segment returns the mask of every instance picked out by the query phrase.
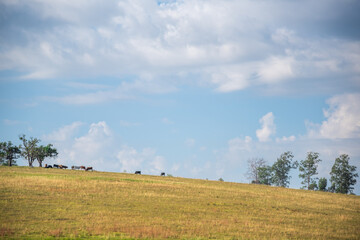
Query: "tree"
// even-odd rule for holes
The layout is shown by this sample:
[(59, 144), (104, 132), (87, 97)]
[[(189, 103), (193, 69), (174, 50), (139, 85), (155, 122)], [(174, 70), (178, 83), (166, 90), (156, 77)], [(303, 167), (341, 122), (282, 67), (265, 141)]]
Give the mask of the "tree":
[(55, 147), (54, 149), (52, 144), (48, 144), (47, 146), (42, 146), (42, 145), (36, 148), (36, 158), (39, 164), (39, 167), (42, 167), (42, 163), (45, 159), (47, 157), (56, 157), (58, 154), (57, 150)]
[(6, 160), (4, 148), (5, 148), (5, 142), (0, 142), (0, 165), (4, 165)]
[(312, 185), (312, 188), (314, 188), (314, 186), (316, 178), (313, 178), (314, 175), (318, 174), (317, 170), (318, 164), (318, 163), (322, 161), (319, 157), (319, 153), (315, 152), (308, 152), (305, 160), (301, 160), (299, 166), (299, 171), (302, 173), (298, 176), (304, 180), (301, 183), (305, 185), (304, 188), (307, 187), (308, 190), (314, 190), (314, 189), (310, 189), (310, 185)]
[(265, 166), (266, 161), (262, 158), (253, 158), (248, 160), (248, 169), (247, 176), (251, 181), (253, 183), (259, 183), (259, 168)]
[(319, 180), (318, 187), (320, 191), (328, 191), (326, 190), (327, 184), (327, 179), (325, 178), (320, 178)]
[(27, 160), (30, 167), (34, 166), (33, 165), (33, 163), (37, 157), (37, 145), (40, 141), (39, 139), (30, 137), (30, 138), (31, 139), (27, 140), (25, 135), (24, 134), (18, 137), (23, 143), (23, 145), (21, 149), (21, 155)]
[(270, 185), (272, 184), (271, 177), (272, 179), (272, 167), (270, 166), (265, 165), (263, 166), (258, 168), (258, 180), (259, 184)]
[(292, 163), (293, 156), (292, 152), (289, 151), (287, 152), (282, 153), (275, 163), (273, 164), (272, 169), (273, 174), (271, 179), (273, 183), (277, 186), (286, 187), (289, 185), (291, 176), (289, 176), (289, 172), (292, 168), (296, 168), (298, 164), (296, 161)]
[(350, 158), (347, 154), (343, 154), (336, 158), (336, 159), (330, 173), (331, 179), (330, 178), (332, 192), (333, 192), (346, 194), (351, 193), (354, 188), (352, 186), (356, 184), (356, 177), (358, 177), (358, 174), (356, 172), (356, 166), (351, 166), (349, 163)]
[(318, 189), (318, 186), (316, 182), (315, 181), (313, 182), (308, 186), (308, 190), (314, 190), (314, 191)]
[(0, 163), (6, 165), (11, 166), (16, 165), (16, 159), (20, 157), (20, 152), (21, 154), (20, 147), (18, 146), (13, 145), (11, 141), (7, 141), (9, 142), (0, 142)]

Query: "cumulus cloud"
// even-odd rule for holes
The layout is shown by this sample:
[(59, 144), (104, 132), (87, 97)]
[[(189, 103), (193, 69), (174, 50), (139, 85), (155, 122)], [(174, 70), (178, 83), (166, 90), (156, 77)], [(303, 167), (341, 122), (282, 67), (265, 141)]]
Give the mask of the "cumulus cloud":
[(347, 138), (360, 138), (360, 94), (348, 94), (338, 95), (331, 98), (326, 101), (329, 106), (329, 108), (323, 111), (326, 120), (319, 124), (315, 124), (307, 121), (308, 133), (309, 138), (324, 138), (328, 139)]
[(158, 175), (162, 171), (166, 171), (166, 159), (162, 156), (157, 154), (155, 149), (151, 148), (145, 148), (138, 150), (133, 147), (124, 144), (120, 146), (114, 134), (105, 121), (89, 124), (86, 134), (78, 136), (80, 128), (85, 126), (85, 123), (75, 122), (69, 125), (63, 127), (47, 135), (43, 136), (43, 140), (53, 143), (54, 147), (58, 149), (59, 157), (52, 161), (70, 166), (75, 165), (81, 165), (92, 166), (95, 170), (112, 171), (122, 171), (126, 170), (131, 172), (137, 170), (141, 170), (145, 173)]
[(82, 165), (91, 166), (98, 170), (109, 170), (112, 168), (107, 165), (114, 159), (113, 147), (114, 143), (111, 130), (105, 122), (100, 122), (90, 124), (87, 133), (81, 136), (78, 136), (81, 128), (85, 126), (85, 123), (79, 122), (75, 122), (69, 125), (63, 127), (47, 135), (43, 136), (44, 140), (52, 143), (58, 149), (59, 155), (54, 161), (57, 163), (68, 165)]
[(43, 139), (46, 141), (51, 141), (60, 142), (70, 140), (70, 139), (83, 124), (82, 122), (73, 122), (72, 124), (68, 125), (65, 126), (47, 135), (43, 136)]
[(160, 174), (160, 172), (165, 171), (165, 158), (156, 154), (156, 150), (149, 148), (144, 148), (143, 150), (139, 151), (130, 146), (124, 145), (118, 153), (117, 158), (120, 164), (120, 168), (124, 171), (125, 170), (131, 172), (137, 171), (138, 170), (142, 170), (143, 173), (154, 174)]
[(276, 130), (276, 127), (274, 123), (274, 116), (272, 112), (269, 112), (260, 119), (259, 122), (260, 122), (262, 126), (260, 129), (256, 130), (256, 135), (260, 142), (264, 142), (269, 141), (271, 136), (275, 134)]
[[(358, 31), (345, 22), (350, 19), (357, 19), (359, 5), (354, 1), (340, 3), (336, 1), (318, 2), (309, 1), (297, 2), (275, 1), (238, 1), (232, 0), (223, 2), (202, 0), (196, 1), (174, 1), (164, 2), (132, 0), (99, 2), (95, 1), (1, 1), (4, 16), (7, 20), (2, 26), (0, 35), (6, 37), (0, 39), (0, 70), (20, 71), (24, 79), (66, 79), (76, 77), (82, 78), (110, 76), (120, 80), (111, 87), (117, 90), (89, 91), (85, 94), (64, 96), (54, 100), (69, 104), (87, 104), (126, 99), (135, 92), (146, 93), (145, 88), (152, 94), (165, 93), (164, 89), (176, 89), (183, 84), (191, 82), (203, 86), (209, 86), (219, 92), (230, 92), (258, 86), (271, 89), (271, 86), (281, 84), (295, 91), (311, 89), (324, 83), (329, 83), (322, 89), (327, 92), (359, 88), (359, 44), (354, 35)], [(143, 90), (124, 91), (123, 81), (129, 76), (134, 76), (131, 86)], [(150, 82), (140, 76), (149, 74), (154, 78)], [(342, 83), (330, 80), (335, 76), (342, 79)], [(303, 81), (288, 81), (299, 77)], [(21, 14), (23, 18), (18, 18), (16, 14)], [(89, 99), (101, 99), (96, 102)], [(308, 9), (312, 9), (310, 15)]]

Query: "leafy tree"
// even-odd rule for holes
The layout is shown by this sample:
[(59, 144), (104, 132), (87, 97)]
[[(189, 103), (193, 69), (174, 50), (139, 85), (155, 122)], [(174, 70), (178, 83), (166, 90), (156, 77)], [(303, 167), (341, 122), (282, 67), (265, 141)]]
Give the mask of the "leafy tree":
[(24, 134), (19, 137), (19, 138), (23, 143), (21, 154), (28, 162), (29, 166), (32, 167), (33, 165), (33, 163), (37, 157), (37, 145), (40, 141), (39, 139), (30, 137), (29, 141)]
[(272, 166), (272, 171), (273, 173), (271, 181), (277, 186), (286, 187), (289, 185), (291, 176), (289, 176), (289, 172), (292, 168), (296, 168), (298, 164), (296, 161), (293, 164), (292, 160), (294, 156), (293, 156), (292, 152), (288, 151), (281, 154), (279, 158), (277, 160)]
[(266, 161), (262, 158), (253, 158), (248, 160), (248, 169), (247, 176), (251, 181), (252, 179), (252, 183), (259, 183), (259, 168), (265, 166)]
[(0, 142), (0, 165), (4, 165), (5, 163), (6, 158), (5, 157), (5, 150), (4, 152), (5, 145), (4, 147), (5, 143), (6, 142)]
[(319, 180), (318, 187), (320, 191), (328, 191), (326, 190), (327, 184), (327, 179), (325, 178), (320, 178)]
[(350, 158), (347, 154), (343, 154), (336, 158), (336, 159), (334, 164), (330, 173), (331, 177), (330, 181), (332, 185), (331, 186), (331, 190), (337, 193), (341, 193), (345, 194), (352, 193), (353, 188), (352, 186), (356, 184), (356, 177), (358, 177), (358, 174), (356, 172), (356, 166), (351, 166), (349, 163)]
[(256, 170), (258, 170), (258, 180), (259, 184), (270, 185), (272, 184), (272, 180), (271, 182), (272, 176), (272, 167), (270, 166), (265, 165), (265, 166), (260, 167)]
[(20, 156), (21, 150), (20, 152), (20, 147), (18, 146), (13, 145), (11, 141), (7, 141), (9, 142), (0, 142), (0, 164), (2, 165), (6, 165), (11, 166), (16, 165), (16, 158), (17, 160)]
[(317, 171), (318, 163), (322, 161), (319, 157), (319, 153), (315, 152), (308, 152), (305, 160), (301, 160), (299, 166), (299, 171), (302, 173), (298, 176), (304, 180), (301, 183), (305, 185), (304, 188), (307, 187), (308, 190), (314, 190), (314, 189), (310, 189), (310, 185), (312, 185), (312, 188), (316, 185), (316, 184), (315, 180), (317, 179), (312, 177), (317, 174), (319, 173)]
[(54, 149), (52, 144), (48, 144), (47, 146), (39, 146), (36, 150), (36, 158), (39, 164), (39, 167), (42, 167), (42, 163), (45, 159), (47, 157), (56, 157), (58, 154), (57, 150), (55, 147)]
[(221, 178), (219, 178), (219, 181), (223, 182), (224, 180)]
[(318, 188), (318, 186), (316, 182), (315, 181), (313, 182), (308, 186), (308, 190), (317, 190)]

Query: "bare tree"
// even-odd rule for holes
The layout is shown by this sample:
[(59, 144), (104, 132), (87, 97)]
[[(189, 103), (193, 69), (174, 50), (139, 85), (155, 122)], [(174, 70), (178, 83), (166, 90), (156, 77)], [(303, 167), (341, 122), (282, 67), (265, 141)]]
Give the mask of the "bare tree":
[(262, 158), (250, 158), (252, 159), (248, 159), (248, 170), (246, 174), (247, 178), (253, 183), (259, 183), (259, 168), (265, 167), (266, 165), (266, 161)]

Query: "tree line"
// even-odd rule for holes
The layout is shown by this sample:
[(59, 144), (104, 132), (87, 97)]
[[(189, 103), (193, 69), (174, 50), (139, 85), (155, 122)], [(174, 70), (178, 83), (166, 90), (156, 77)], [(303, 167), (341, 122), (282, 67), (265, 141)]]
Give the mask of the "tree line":
[(319, 179), (315, 176), (319, 173), (317, 172), (318, 164), (322, 161), (319, 157), (319, 153), (315, 152), (308, 152), (306, 158), (303, 160), (297, 161), (293, 161), (294, 155), (289, 151), (281, 154), (275, 163), (271, 166), (267, 165), (265, 160), (262, 158), (253, 158), (248, 160), (248, 169), (247, 176), (253, 183), (258, 184), (271, 185), (285, 187), (289, 186), (291, 177), (289, 173), (291, 169), (299, 169), (299, 176), (302, 180), (301, 184), (303, 184), (302, 189), (325, 191), (347, 194), (353, 194), (353, 187), (356, 183), (356, 178), (358, 175), (356, 172), (356, 166), (351, 166), (349, 163), (350, 158), (347, 154), (343, 154), (336, 158), (330, 173), (330, 186), (327, 187), (328, 182), (326, 178), (321, 178)]
[(19, 136), (19, 140), (23, 143), (20, 145), (14, 145), (11, 141), (5, 142), (0, 142), (0, 165), (4, 165), (11, 166), (17, 165), (16, 160), (21, 157), (23, 157), (27, 160), (30, 167), (33, 167), (33, 164), (36, 160), (41, 168), (42, 164), (46, 158), (55, 157), (58, 155), (57, 149), (53, 147), (51, 143), (45, 146), (38, 144), (42, 141), (40, 139), (31, 137), (28, 140), (24, 134)]
[[(325, 191), (348, 194), (353, 192), (353, 187), (356, 183), (356, 178), (358, 175), (356, 172), (356, 166), (351, 166), (349, 163), (350, 158), (347, 154), (343, 154), (336, 158), (330, 173), (330, 185), (327, 189), (328, 182), (326, 178), (320, 178), (314, 177), (319, 173), (317, 172), (318, 164), (322, 161), (319, 157), (319, 153), (315, 152), (308, 152), (306, 159), (298, 161), (293, 161), (294, 156), (290, 150), (281, 154), (275, 163), (270, 167), (263, 158), (253, 158), (248, 160), (248, 170), (247, 174), (252, 183), (285, 187), (289, 186), (291, 177), (289, 174), (290, 170), (298, 168), (300, 172), (299, 176), (302, 180), (302, 189)], [(45, 145), (39, 145), (41, 139), (30, 137), (28, 140), (24, 134), (19, 136), (19, 140), (23, 143), (17, 146), (10, 141), (6, 142), (0, 142), (0, 165), (4, 165), (11, 166), (15, 165), (18, 158), (23, 157), (27, 160), (30, 167), (33, 167), (33, 163), (37, 161), (40, 168), (46, 158), (56, 157), (58, 154), (57, 149), (51, 144)]]

